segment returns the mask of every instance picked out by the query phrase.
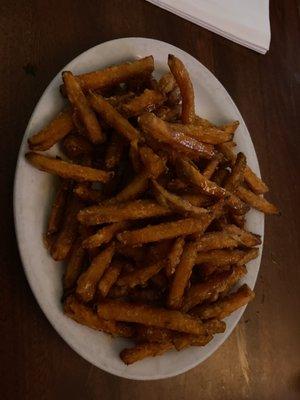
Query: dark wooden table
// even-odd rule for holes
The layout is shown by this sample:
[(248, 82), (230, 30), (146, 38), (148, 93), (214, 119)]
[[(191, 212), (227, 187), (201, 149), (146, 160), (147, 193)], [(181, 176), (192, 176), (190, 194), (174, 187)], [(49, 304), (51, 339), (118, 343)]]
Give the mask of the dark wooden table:
[[(151, 5), (143, 0), (71, 1), (41, 1), (20, 0), (16, 2), (2, 1), (0, 5), (0, 59), (1, 195), (0, 342), (0, 399), (7, 399), (122, 399), (223, 399), (300, 399), (300, 284), (299, 252), (300, 149), (299, 112), (300, 58), (299, 11), (296, 0), (271, 1), (272, 42), (269, 53), (264, 56), (242, 47)], [(138, 382), (117, 378), (94, 367), (80, 357), (59, 337), (40, 310), (26, 281), (18, 254), (13, 224), (12, 191), (14, 172), (19, 146), (29, 118), (37, 101), (53, 76), (68, 62), (83, 51), (99, 43), (112, 39), (127, 36), (141, 36), (155, 38), (174, 44), (193, 55), (211, 70), (227, 89), (239, 108), (251, 133), (259, 159), (263, 176), (271, 188), (270, 198), (282, 209), (282, 217), (266, 218), (264, 254), (256, 287), (256, 299), (248, 308), (235, 331), (221, 348), (205, 362), (187, 373), (172, 379), (150, 382)]]

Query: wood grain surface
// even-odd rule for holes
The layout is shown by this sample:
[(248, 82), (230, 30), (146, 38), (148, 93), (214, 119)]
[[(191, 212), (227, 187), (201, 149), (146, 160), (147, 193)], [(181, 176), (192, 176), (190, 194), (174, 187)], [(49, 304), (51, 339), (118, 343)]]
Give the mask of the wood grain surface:
[[(64, 1), (21, 0), (0, 2), (0, 125), (1, 129), (0, 152), (1, 179), (0, 338), (0, 398), (4, 400), (81, 399), (127, 400), (182, 399), (300, 399), (300, 267), (299, 203), (300, 197), (300, 143), (299, 118), (300, 98), (299, 3), (295, 0), (271, 0), (272, 43), (269, 53), (264, 56), (233, 43), (152, 5), (143, 0)], [(178, 46), (198, 59), (215, 74), (232, 96), (245, 120), (256, 148), (263, 176), (271, 188), (271, 199), (282, 209), (281, 217), (266, 217), (265, 242), (261, 268), (256, 287), (256, 300), (251, 303), (235, 331), (221, 348), (205, 362), (187, 373), (175, 378), (151, 382), (138, 382), (117, 378), (92, 366), (73, 351), (52, 328), (36, 302), (27, 283), (19, 257), (14, 231), (12, 193), (15, 164), (22, 137), (33, 108), (52, 77), (68, 62), (83, 51), (97, 44), (111, 39), (129, 36), (141, 36), (159, 39)]]

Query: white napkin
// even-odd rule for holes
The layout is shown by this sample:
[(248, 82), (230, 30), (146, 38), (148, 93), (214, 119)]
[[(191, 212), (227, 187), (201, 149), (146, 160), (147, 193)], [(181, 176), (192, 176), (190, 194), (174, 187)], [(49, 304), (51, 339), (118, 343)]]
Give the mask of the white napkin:
[(271, 35), (270, 31), (269, 10), (269, 0), (146, 0), (179, 16), (229, 39), (254, 50), (260, 53), (265, 54), (269, 49)]

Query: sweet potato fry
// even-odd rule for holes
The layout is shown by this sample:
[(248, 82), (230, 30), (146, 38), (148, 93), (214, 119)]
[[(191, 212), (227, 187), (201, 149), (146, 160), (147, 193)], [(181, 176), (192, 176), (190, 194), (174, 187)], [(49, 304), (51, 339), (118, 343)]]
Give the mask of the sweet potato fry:
[(61, 224), (69, 192), (71, 185), (69, 181), (62, 181), (58, 190), (55, 196), (52, 206), (48, 222), (47, 232), (46, 234), (48, 238), (53, 234), (58, 232)]
[(235, 266), (229, 270), (213, 275), (205, 282), (192, 285), (187, 294), (184, 300), (182, 311), (186, 312), (188, 311), (197, 305), (202, 303), (207, 300), (213, 299), (221, 293), (230, 289), (246, 272), (246, 266)]
[(178, 58), (173, 55), (169, 54), (168, 59), (168, 64), (171, 71), (180, 89), (182, 100), (182, 110), (181, 119), (184, 124), (193, 123), (195, 117), (195, 113), (194, 94), (193, 86), (188, 73), (183, 63)]
[(115, 129), (115, 131), (122, 135), (130, 141), (137, 142), (139, 137), (138, 131), (116, 110), (100, 95), (96, 94), (90, 90), (88, 98), (91, 104), (94, 109), (103, 119), (109, 126)]
[(196, 218), (189, 218), (183, 219), (173, 222), (169, 222), (163, 223), (156, 225), (150, 225), (144, 228), (139, 229), (130, 231), (126, 231), (117, 235), (118, 239), (125, 245), (135, 245), (169, 239), (184, 235), (187, 235), (201, 231), (208, 218), (204, 217), (208, 214), (203, 214), (203, 217)]
[(121, 110), (122, 114), (124, 114), (127, 118), (137, 116), (147, 111), (150, 112), (154, 110), (158, 106), (164, 102), (165, 97), (160, 91), (146, 89), (142, 94), (133, 98), (126, 103), (122, 105)]
[(259, 235), (255, 234), (252, 233), (238, 227), (239, 226), (233, 225), (225, 225), (223, 229), (226, 233), (230, 235), (241, 244), (244, 246), (249, 247), (253, 247), (261, 244), (261, 239)]
[(35, 134), (28, 139), (29, 149), (37, 151), (43, 151), (47, 150), (67, 135), (74, 129), (74, 125), (72, 119), (72, 112), (70, 109), (66, 109), (61, 112), (44, 128), (39, 132)]
[(91, 264), (88, 268), (79, 278), (77, 284), (76, 292), (79, 297), (85, 302), (91, 301), (94, 297), (96, 291), (97, 285), (111, 261), (115, 251), (115, 246), (114, 242), (109, 245), (103, 250), (93, 259)]
[(58, 234), (54, 243), (51, 248), (51, 255), (54, 260), (59, 261), (66, 259), (76, 238), (78, 229), (78, 222), (76, 216), (78, 212), (82, 205), (75, 197), (69, 198), (66, 206), (66, 210), (63, 221), (61, 229)]
[(127, 220), (131, 220), (147, 218), (158, 216), (170, 215), (170, 211), (164, 207), (161, 206), (155, 202), (150, 200), (135, 200), (122, 203), (92, 206), (83, 209), (78, 215), (78, 220), (85, 225), (96, 225), (106, 223), (118, 222)]
[(244, 154), (242, 153), (238, 153), (236, 159), (235, 163), (232, 167), (232, 169), (231, 173), (227, 178), (225, 181), (224, 186), (225, 189), (233, 193), (243, 182), (244, 178), (244, 173), (247, 165), (246, 162), (246, 158)]
[(78, 183), (73, 190), (74, 194), (84, 201), (95, 203), (98, 203), (103, 200), (103, 193), (99, 190), (93, 189), (90, 187), (85, 183)]
[(75, 296), (71, 295), (66, 300), (64, 306), (64, 312), (70, 317), (79, 323), (87, 326), (90, 328), (108, 333), (114, 336), (120, 336), (128, 338), (133, 336), (134, 332), (133, 328), (124, 324), (98, 318), (97, 314), (87, 307), (76, 300)]
[(63, 151), (66, 156), (72, 160), (76, 159), (81, 156), (87, 155), (91, 155), (93, 148), (90, 142), (82, 136), (74, 134), (70, 134), (65, 137), (65, 138), (63, 142)]
[(124, 263), (119, 260), (113, 260), (110, 266), (107, 268), (99, 282), (98, 287), (99, 290), (102, 296), (102, 297), (106, 297), (111, 288), (115, 283), (118, 279), (124, 265)]
[(63, 80), (65, 85), (67, 95), (69, 100), (72, 105), (77, 111), (80, 118), (86, 130), (86, 134), (92, 143), (102, 143), (105, 139), (104, 135), (94, 112), (91, 108), (76, 78), (71, 72), (65, 71), (62, 75)]
[(213, 303), (209, 304), (205, 304), (198, 306), (191, 310), (191, 314), (197, 316), (201, 319), (205, 320), (213, 318), (223, 319), (241, 307), (249, 303), (255, 296), (253, 291), (245, 284), (235, 292), (230, 294), (220, 299)]
[(165, 272), (168, 277), (171, 277), (174, 273), (178, 264), (179, 264), (181, 256), (183, 252), (185, 241), (184, 237), (180, 236), (181, 237), (176, 238), (168, 255), (167, 263), (166, 264), (165, 268)]
[(146, 135), (148, 135), (157, 141), (166, 144), (170, 146), (175, 150), (179, 151), (183, 154), (185, 154), (190, 157), (199, 157), (207, 159), (211, 159), (215, 154), (214, 150), (212, 145), (201, 142), (181, 132), (173, 132), (165, 122), (157, 117), (152, 113), (145, 113), (139, 117), (138, 121), (141, 128)]
[(186, 288), (192, 272), (193, 266), (195, 265), (197, 254), (197, 244), (194, 242), (190, 242), (185, 245), (180, 261), (175, 271), (173, 279), (170, 286), (167, 302), (168, 307), (172, 309), (180, 309), (183, 299), (184, 292)]
[(201, 142), (215, 145), (218, 144), (230, 141), (233, 137), (233, 131), (232, 133), (219, 129), (215, 127), (207, 127), (199, 125), (186, 125), (178, 123), (169, 123), (168, 125), (172, 131), (176, 132), (180, 132), (197, 140)]
[(144, 285), (151, 278), (159, 272), (164, 266), (165, 265), (161, 262), (157, 262), (146, 267), (142, 267), (134, 271), (121, 276), (116, 283), (117, 286), (124, 286), (129, 288), (133, 288), (138, 285)]
[(165, 160), (154, 152), (153, 151), (150, 147), (146, 146), (141, 146), (139, 149), (141, 160), (144, 165), (146, 172), (150, 176), (155, 179), (159, 177), (165, 170), (166, 169)]
[(63, 283), (64, 293), (71, 289), (76, 285), (77, 280), (81, 273), (83, 269), (83, 264), (86, 253), (84, 248), (81, 246), (82, 241), (82, 237), (80, 234), (73, 245), (71, 249), (70, 254), (65, 272), (63, 276)]
[(106, 169), (110, 170), (116, 168), (120, 162), (124, 152), (125, 148), (125, 143), (122, 137), (116, 133), (113, 132), (109, 143), (106, 149), (105, 158), (104, 162), (105, 164)]
[(169, 73), (165, 73), (159, 80), (158, 85), (159, 90), (164, 94), (167, 94), (173, 91), (177, 85), (174, 77), (172, 73), (168, 72)]
[(60, 176), (66, 179), (72, 179), (76, 181), (84, 181), (101, 182), (105, 183), (113, 176), (113, 172), (108, 172), (76, 164), (71, 163), (50, 157), (46, 156), (34, 152), (30, 152), (26, 154), (26, 159), (35, 167), (43, 171)]
[(127, 228), (129, 223), (125, 222), (117, 222), (112, 224), (111, 224), (104, 227), (100, 229), (94, 234), (86, 238), (82, 243), (82, 247), (86, 249), (88, 249), (98, 247), (102, 245), (111, 241), (116, 234), (117, 233)]
[(123, 362), (127, 365), (133, 364), (133, 363), (141, 360), (147, 357), (152, 357), (160, 355), (174, 348), (174, 344), (170, 342), (164, 343), (145, 343), (139, 344), (131, 348), (126, 348), (121, 351), (120, 356)]
[(236, 191), (236, 194), (239, 198), (252, 207), (266, 214), (279, 214), (279, 211), (277, 207), (268, 201), (264, 198), (241, 186), (239, 186)]
[(206, 334), (207, 330), (206, 326), (199, 320), (191, 317), (178, 311), (169, 310), (141, 304), (134, 304), (113, 300), (106, 300), (99, 304), (97, 309), (98, 315), (100, 318), (126, 322), (131, 322), (140, 323), (149, 326), (155, 326), (198, 335)]

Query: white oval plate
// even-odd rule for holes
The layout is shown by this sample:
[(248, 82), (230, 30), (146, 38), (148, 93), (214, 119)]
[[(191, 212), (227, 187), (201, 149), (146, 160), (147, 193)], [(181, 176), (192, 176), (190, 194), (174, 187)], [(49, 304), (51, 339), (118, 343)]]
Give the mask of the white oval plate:
[[(60, 71), (46, 89), (38, 103), (28, 124), (19, 153), (15, 178), (14, 199), (14, 210), (16, 231), (19, 248), (26, 275), (32, 290), (41, 308), (55, 329), (77, 353), (94, 365), (113, 374), (130, 379), (147, 380), (171, 377), (191, 369), (211, 355), (224, 341), (230, 334), (243, 314), (244, 308), (237, 311), (227, 318), (227, 328), (225, 334), (219, 334), (206, 346), (202, 348), (193, 347), (179, 352), (173, 351), (158, 357), (146, 359), (130, 366), (125, 366), (119, 358), (119, 351), (130, 343), (122, 339), (112, 339), (107, 335), (77, 324), (63, 314), (60, 300), (62, 293), (61, 279), (63, 267), (49, 256), (42, 242), (42, 238), (53, 194), (53, 177), (36, 170), (25, 161), (24, 154), (27, 149), (27, 138), (44, 126), (62, 107), (64, 102), (58, 90), (61, 79)], [(187, 67), (194, 85), (197, 110), (199, 114), (219, 124), (239, 119), (240, 125), (236, 134), (237, 148), (245, 153), (252, 169), (260, 176), (260, 172), (255, 150), (248, 131), (240, 113), (224, 87), (204, 66), (189, 54), (167, 43), (155, 40), (142, 38), (124, 38), (107, 42), (94, 47), (81, 54), (67, 65), (63, 70), (70, 70), (76, 74), (98, 69), (129, 60), (143, 57), (151, 54), (155, 57), (156, 71), (159, 75), (167, 70), (167, 55), (171, 53), (179, 57)], [(264, 229), (264, 216), (260, 213), (251, 210), (248, 216), (247, 228), (263, 237)], [(256, 280), (261, 260), (261, 256), (248, 264), (248, 273), (243, 281), (253, 288)], [(54, 148), (49, 152), (54, 154), (58, 150)]]

